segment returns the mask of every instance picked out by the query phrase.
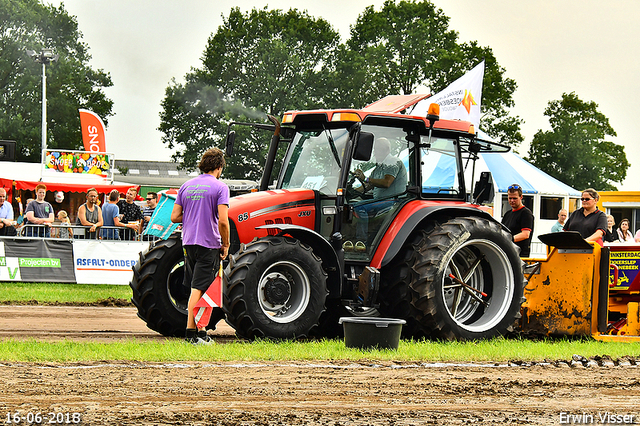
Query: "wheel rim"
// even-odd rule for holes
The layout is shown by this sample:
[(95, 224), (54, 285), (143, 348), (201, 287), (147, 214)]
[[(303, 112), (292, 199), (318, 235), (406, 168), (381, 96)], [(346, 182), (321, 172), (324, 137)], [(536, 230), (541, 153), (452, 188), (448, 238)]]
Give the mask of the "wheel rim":
[(171, 303), (177, 310), (186, 315), (189, 297), (189, 293), (184, 285), (184, 261), (180, 261), (175, 264), (171, 270), (167, 278), (167, 290)]
[[(500, 322), (508, 312), (513, 298), (515, 283), (513, 271), (507, 254), (494, 242), (487, 240), (471, 240), (456, 249), (446, 261), (446, 272), (443, 276), (442, 287), (443, 298), (449, 315), (456, 323), (460, 327), (471, 332), (482, 332), (490, 330)], [(465, 286), (451, 278), (450, 273), (469, 286)]]
[(279, 323), (288, 323), (295, 320), (303, 314), (308, 305), (311, 292), (311, 284), (308, 275), (298, 264), (288, 261), (282, 261), (270, 265), (261, 276), (257, 290), (258, 302), (263, 313), (273, 321)]

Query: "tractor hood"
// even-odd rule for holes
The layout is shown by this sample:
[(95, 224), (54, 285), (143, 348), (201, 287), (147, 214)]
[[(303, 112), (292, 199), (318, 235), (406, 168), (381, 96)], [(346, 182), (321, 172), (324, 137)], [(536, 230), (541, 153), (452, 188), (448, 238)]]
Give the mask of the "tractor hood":
[[(265, 225), (278, 224), (293, 224), (303, 226), (310, 229), (315, 229), (315, 194), (313, 190), (305, 189), (282, 190), (278, 189), (246, 194), (230, 198), (229, 218), (235, 226), (240, 243), (249, 243), (255, 236), (260, 237), (268, 235), (267, 229), (256, 232), (255, 228)], [(268, 230), (273, 234), (276, 230)]]

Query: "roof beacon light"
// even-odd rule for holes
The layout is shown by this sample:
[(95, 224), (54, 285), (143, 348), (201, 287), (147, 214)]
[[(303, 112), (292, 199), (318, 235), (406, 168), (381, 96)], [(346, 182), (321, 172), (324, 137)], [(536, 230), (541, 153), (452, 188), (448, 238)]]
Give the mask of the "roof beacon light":
[(435, 122), (439, 120), (440, 109), (440, 105), (436, 103), (431, 103), (429, 106), (427, 113), (427, 119), (430, 123), (430, 127), (432, 128)]
[(426, 117), (429, 122), (429, 130), (428, 143), (427, 148), (431, 147), (432, 132), (435, 122), (439, 120), (440, 105), (436, 103), (430, 103), (427, 113), (427, 117)]

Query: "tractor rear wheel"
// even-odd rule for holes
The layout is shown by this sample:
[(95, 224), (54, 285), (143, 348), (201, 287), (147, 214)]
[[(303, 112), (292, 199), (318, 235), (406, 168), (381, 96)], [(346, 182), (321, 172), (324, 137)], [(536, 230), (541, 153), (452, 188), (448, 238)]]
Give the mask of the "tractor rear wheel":
[(228, 284), (225, 290), (225, 308), (228, 323), (235, 329), (238, 336), (249, 339), (262, 338), (291, 339), (308, 337), (316, 330), (325, 307), (327, 296), (327, 275), (323, 269), (321, 260), (314, 255), (311, 248), (292, 238), (272, 236), (255, 240), (242, 248), (229, 264)]
[[(183, 282), (184, 272), (184, 258), (180, 233), (174, 233), (166, 240), (158, 241), (140, 254), (139, 262), (133, 268), (134, 275), (130, 285), (133, 291), (132, 301), (138, 310), (138, 316), (146, 323), (149, 328), (166, 336), (175, 337), (184, 337), (187, 320), (187, 305), (190, 294), (190, 288), (184, 286)], [(224, 317), (222, 309), (215, 308), (212, 313), (210, 323), (210, 328), (215, 328), (215, 324)]]
[(487, 219), (470, 217), (452, 219), (436, 226), (429, 232), (423, 231), (420, 239), (414, 246), (415, 255), (411, 257), (412, 280), (410, 285), (412, 293), (411, 304), (414, 312), (418, 312), (420, 328), (431, 337), (453, 340), (467, 340), (491, 338), (509, 333), (520, 316), (520, 309), (523, 298), (524, 284), (521, 259), (509, 233), (502, 228), (499, 223)]

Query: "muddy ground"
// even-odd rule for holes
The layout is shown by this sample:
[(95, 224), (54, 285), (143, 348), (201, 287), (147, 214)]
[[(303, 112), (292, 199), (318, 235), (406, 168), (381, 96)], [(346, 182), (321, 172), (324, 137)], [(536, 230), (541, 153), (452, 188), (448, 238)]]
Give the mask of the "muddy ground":
[[(600, 424), (640, 424), (640, 360), (631, 359), (613, 363), (603, 359), (596, 363), (584, 360), (526, 365), (514, 363), (466, 366), (421, 364), (320, 362), (316, 363), (206, 363), (144, 364), (124, 362), (100, 362), (85, 364), (40, 364), (0, 363), (0, 425), (12, 419), (7, 413), (24, 416), (23, 424), (38, 411), (45, 417), (40, 423), (73, 422), (80, 419), (82, 424), (169, 425), (425, 425), (498, 424), (550, 425), (583, 423)], [(0, 306), (0, 339), (110, 341), (129, 338), (159, 340), (164, 338), (147, 329), (131, 308)], [(215, 332), (220, 342), (233, 338), (231, 329), (225, 326)]]

